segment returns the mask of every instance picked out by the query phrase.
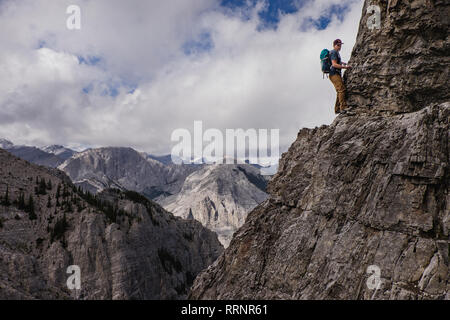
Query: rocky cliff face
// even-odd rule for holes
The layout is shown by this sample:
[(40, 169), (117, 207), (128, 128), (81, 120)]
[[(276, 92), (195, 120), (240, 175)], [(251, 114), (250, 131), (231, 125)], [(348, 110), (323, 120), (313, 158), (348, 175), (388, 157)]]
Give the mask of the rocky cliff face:
[[(448, 191), (449, 175), (449, 128), (450, 106), (446, 104), (429, 107), (415, 113), (390, 117), (363, 116), (338, 118), (332, 125), (314, 129), (301, 129), (296, 141), (283, 157), (277, 174), (269, 184), (270, 198), (249, 214), (244, 225), (235, 235), (229, 247), (216, 263), (196, 280), (190, 297), (212, 299), (328, 299), (449, 298), (449, 258), (450, 202)], [(379, 266), (382, 284), (379, 290), (370, 290), (365, 283), (368, 279), (367, 268), (372, 265)]]
[[(362, 107), (366, 110), (387, 110), (395, 112), (404, 112), (415, 111), (425, 107), (432, 103), (440, 103), (449, 101), (450, 95), (448, 88), (450, 57), (450, 42), (449, 38), (450, 14), (450, 6), (447, 0), (372, 0), (365, 2), (356, 43), (349, 63), (355, 67), (344, 76), (349, 95), (348, 100), (349, 106)], [(381, 10), (380, 28), (369, 29), (367, 22), (374, 15), (367, 12), (367, 7), (377, 5)]]
[[(133, 192), (104, 191), (96, 199), (75, 188), (68, 177), (60, 171), (32, 165), (0, 149), (0, 299), (178, 299), (186, 297), (187, 291), (196, 275), (215, 260), (223, 249), (214, 233), (203, 227), (199, 222), (185, 220), (175, 217), (158, 205)], [(81, 290), (69, 291), (66, 285), (67, 277), (66, 270), (69, 265), (78, 265), (81, 270)], [(30, 207), (30, 195), (34, 204)]]
[(217, 233), (222, 244), (227, 247), (234, 232), (243, 224), (248, 213), (267, 198), (265, 190), (267, 182), (266, 178), (260, 175), (259, 169), (248, 165), (209, 165), (193, 173), (186, 178), (180, 193), (162, 200), (161, 205), (175, 215), (200, 221), (204, 226)]
[[(350, 101), (357, 111), (355, 116), (339, 115), (331, 125), (313, 129), (302, 129), (287, 153), (283, 154), (278, 173), (269, 184), (269, 199), (250, 212), (244, 225), (236, 233), (227, 249), (213, 265), (197, 277), (189, 297), (195, 299), (450, 299), (449, 262), (450, 247), (449, 142), (450, 106), (447, 87), (442, 84), (441, 72), (448, 74), (449, 61), (447, 52), (449, 41), (448, 19), (443, 22), (442, 15), (448, 17), (449, 1), (366, 1), (357, 42), (352, 57), (353, 63), (362, 64), (369, 51), (369, 72), (356, 69), (346, 75)], [(382, 30), (370, 33), (365, 28), (367, 5), (378, 2), (382, 9)], [(436, 68), (439, 59), (442, 63), (440, 72)], [(415, 55), (418, 50), (426, 56)], [(405, 52), (415, 46), (415, 51)], [(423, 65), (415, 63), (426, 60)]]

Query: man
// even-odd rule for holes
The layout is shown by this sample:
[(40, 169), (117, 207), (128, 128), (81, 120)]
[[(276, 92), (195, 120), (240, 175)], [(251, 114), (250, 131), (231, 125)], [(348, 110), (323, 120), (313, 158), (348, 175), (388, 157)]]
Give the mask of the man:
[(343, 112), (347, 107), (345, 96), (345, 92), (346, 90), (342, 79), (341, 70), (346, 69), (352, 68), (351, 67), (342, 62), (339, 52), (341, 49), (343, 43), (340, 39), (336, 39), (333, 43), (333, 49), (330, 54), (331, 64), (332, 64), (330, 70), (329, 77), (335, 88), (337, 93), (337, 96), (335, 106), (335, 113), (338, 114)]

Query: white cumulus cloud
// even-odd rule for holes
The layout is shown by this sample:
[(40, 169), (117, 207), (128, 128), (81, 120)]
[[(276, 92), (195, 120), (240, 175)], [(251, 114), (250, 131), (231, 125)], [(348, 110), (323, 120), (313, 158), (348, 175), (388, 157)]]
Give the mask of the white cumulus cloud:
[[(246, 20), (219, 7), (219, 1), (204, 0), (138, 1), (85, 1), (5, 0), (0, 2), (0, 40), (3, 46), (0, 55), (0, 136), (18, 143), (42, 145), (54, 144), (97, 146), (129, 146), (152, 153), (169, 153), (172, 145), (170, 140), (171, 132), (178, 128), (193, 129), (194, 120), (202, 120), (205, 128), (280, 129), (282, 152), (293, 142), (300, 128), (329, 124), (334, 118), (335, 91), (328, 79), (322, 80), (318, 55), (323, 48), (330, 47), (334, 38), (341, 38), (345, 43), (341, 54), (344, 60), (349, 59), (356, 37), (363, 0), (347, 0), (349, 10), (342, 21), (335, 16), (325, 30), (318, 30), (305, 23), (319, 18), (333, 5), (342, 5), (342, 1), (315, 0), (309, 2), (296, 13), (282, 15), (276, 29), (259, 29), (258, 5)], [(82, 30), (69, 32), (66, 27), (66, 7), (75, 3), (81, 7)], [(186, 43), (193, 46), (190, 54), (186, 54)]]

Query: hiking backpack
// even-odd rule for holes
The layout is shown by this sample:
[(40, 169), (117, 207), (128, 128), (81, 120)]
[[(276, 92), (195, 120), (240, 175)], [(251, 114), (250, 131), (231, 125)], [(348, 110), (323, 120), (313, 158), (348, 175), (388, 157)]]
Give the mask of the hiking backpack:
[(325, 74), (329, 74), (330, 72), (331, 64), (330, 51), (327, 49), (323, 49), (320, 54), (321, 66), (321, 67), (323, 74), (323, 78)]

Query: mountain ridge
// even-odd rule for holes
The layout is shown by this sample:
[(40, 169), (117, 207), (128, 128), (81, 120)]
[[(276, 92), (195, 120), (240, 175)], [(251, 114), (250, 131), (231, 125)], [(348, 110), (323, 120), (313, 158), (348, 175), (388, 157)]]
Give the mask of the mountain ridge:
[[(58, 170), (32, 164), (0, 149), (0, 231), (0, 299), (181, 299), (185, 297), (188, 289), (198, 272), (213, 262), (223, 249), (215, 234), (202, 226), (199, 222), (184, 220), (174, 216), (157, 204), (134, 192), (114, 190), (106, 190), (96, 197), (75, 187), (65, 173)], [(81, 290), (69, 291), (66, 285), (68, 265), (78, 265), (81, 270)]]

